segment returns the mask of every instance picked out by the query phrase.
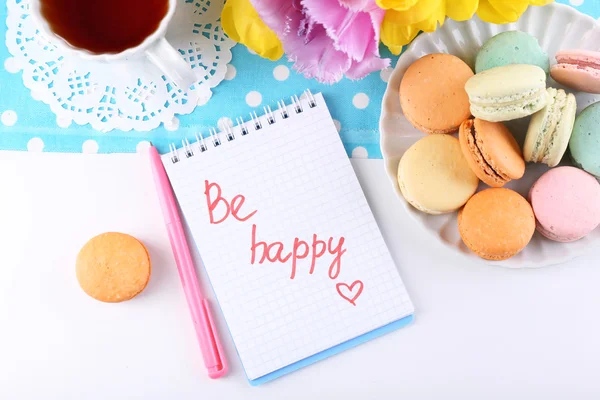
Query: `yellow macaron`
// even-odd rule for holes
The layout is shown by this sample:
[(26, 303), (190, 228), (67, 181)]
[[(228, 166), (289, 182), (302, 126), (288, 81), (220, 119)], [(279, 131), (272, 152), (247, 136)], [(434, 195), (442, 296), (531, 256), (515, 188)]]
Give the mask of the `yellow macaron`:
[(464, 205), (475, 192), (479, 183), (479, 179), (471, 169), (461, 150), (458, 139), (452, 136), (437, 134), (424, 137), (410, 147), (404, 154), (399, 164), (397, 177), (400, 189), (405, 199), (414, 207), (423, 212), (435, 215), (455, 211)]

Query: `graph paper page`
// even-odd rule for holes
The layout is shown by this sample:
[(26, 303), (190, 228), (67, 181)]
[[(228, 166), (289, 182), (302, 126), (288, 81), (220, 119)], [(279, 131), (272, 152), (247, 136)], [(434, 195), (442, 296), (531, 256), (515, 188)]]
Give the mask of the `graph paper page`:
[(193, 157), (187, 158), (183, 149), (177, 151), (180, 161), (174, 164), (169, 154), (163, 156), (163, 161), (186, 221), (190, 228), (248, 378), (252, 380), (412, 314), (413, 307), (351, 166), (322, 95), (317, 94), (315, 108), (310, 108), (307, 99), (301, 100), (303, 112), (298, 114), (288, 105), (289, 118), (283, 119), (278, 111), (274, 112), (275, 123), (271, 126), (264, 116), (259, 117), (263, 128), (256, 131), (253, 123), (247, 123), (249, 133), (243, 136), (238, 127), (234, 128), (235, 139), (229, 142), (224, 134), (218, 134), (222, 145), (215, 147), (210, 139), (205, 139), (207, 150), (201, 153), (199, 144), (192, 144)]

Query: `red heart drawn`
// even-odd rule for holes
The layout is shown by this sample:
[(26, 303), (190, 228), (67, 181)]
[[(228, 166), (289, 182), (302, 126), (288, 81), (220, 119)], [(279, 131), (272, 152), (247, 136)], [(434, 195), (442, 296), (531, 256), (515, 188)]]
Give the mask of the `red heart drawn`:
[[(356, 306), (355, 302), (361, 294), (363, 290), (364, 286), (363, 282), (359, 280), (355, 280), (351, 285), (344, 283), (337, 283), (336, 288), (338, 293), (341, 297), (349, 302), (353, 305)], [(341, 288), (343, 288), (348, 291), (349, 291), (349, 295), (354, 295), (351, 297), (346, 295), (342, 292)], [(354, 289), (356, 285), (359, 288), (355, 291)]]

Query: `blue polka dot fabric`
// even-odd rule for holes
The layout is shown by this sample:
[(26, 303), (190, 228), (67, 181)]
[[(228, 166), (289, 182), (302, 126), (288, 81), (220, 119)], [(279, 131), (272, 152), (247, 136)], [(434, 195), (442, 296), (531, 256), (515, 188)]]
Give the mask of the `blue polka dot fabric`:
[[(323, 85), (303, 77), (292, 70), (291, 65), (283, 60), (272, 62), (251, 53), (243, 46), (239, 45), (232, 48), (233, 58), (226, 79), (214, 89), (212, 97), (206, 105), (200, 106), (190, 115), (179, 116), (179, 127), (174, 131), (161, 127), (149, 132), (124, 131), (98, 132), (89, 127), (73, 124), (66, 128), (59, 127), (55, 116), (46, 104), (33, 99), (22, 83), (21, 72), (14, 68), (10, 54), (5, 45), (0, 47), (0, 150), (16, 150), (101, 153), (132, 152), (151, 141), (162, 152), (167, 151), (170, 142), (180, 143), (183, 138), (193, 139), (197, 133), (207, 135), (210, 128), (217, 127), (220, 118), (228, 117), (235, 121), (236, 116), (247, 116), (252, 107), (276, 106), (278, 100), (286, 98), (288, 103), (291, 95), (300, 94), (307, 88), (314, 93), (323, 92), (348, 154), (355, 157), (381, 158), (378, 125), (381, 101), (391, 70), (374, 73), (360, 81), (343, 80), (335, 85)], [(557, 0), (595, 18), (600, 17), (600, 0)], [(0, 19), (5, 21), (7, 14), (6, 4), (0, 7)], [(392, 58), (393, 66), (398, 59), (382, 48), (383, 56)], [(6, 24), (0, 24), (0, 28), (6, 37)]]

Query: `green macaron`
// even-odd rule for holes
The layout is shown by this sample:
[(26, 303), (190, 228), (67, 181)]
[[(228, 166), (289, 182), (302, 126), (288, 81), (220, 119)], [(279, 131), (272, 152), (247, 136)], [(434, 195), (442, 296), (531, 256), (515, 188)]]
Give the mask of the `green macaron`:
[(577, 116), (569, 144), (569, 148), (574, 164), (600, 179), (600, 102), (591, 105), (586, 108)]
[(548, 55), (541, 48), (536, 38), (526, 33), (519, 31), (508, 31), (496, 35), (486, 41), (481, 48), (476, 58), (475, 68), (476, 73), (496, 67), (512, 64), (527, 64), (539, 66), (548, 74), (550, 68)]

